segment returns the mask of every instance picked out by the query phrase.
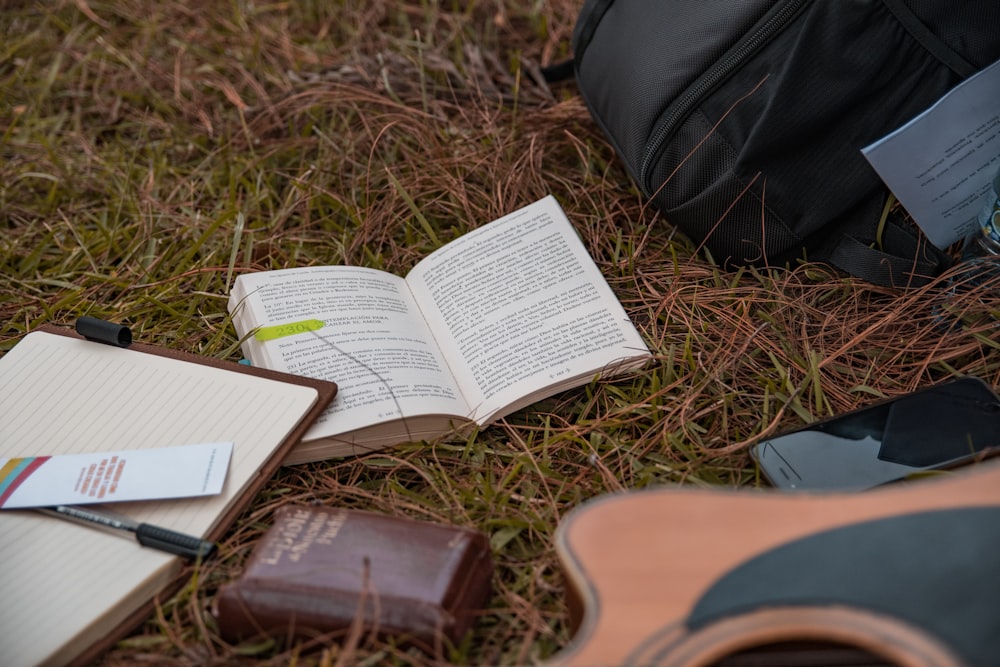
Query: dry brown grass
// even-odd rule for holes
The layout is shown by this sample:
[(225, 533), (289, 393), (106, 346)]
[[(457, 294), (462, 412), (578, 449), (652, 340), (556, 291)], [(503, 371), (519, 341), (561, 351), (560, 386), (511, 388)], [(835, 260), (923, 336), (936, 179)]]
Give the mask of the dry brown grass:
[[(764, 435), (957, 375), (972, 374), (999, 385), (996, 285), (954, 289), (947, 277), (925, 288), (904, 292), (871, 287), (815, 266), (727, 274), (714, 267), (642, 202), (570, 85), (550, 88), (529, 76), (538, 66), (565, 57), (578, 2), (551, 0), (517, 7), (495, 0), (461, 3), (391, 1), (263, 4), (77, 0), (53, 3), (5, 2), (0, 63), (0, 263), (0, 347), (9, 349), (23, 333), (44, 322), (70, 323), (81, 313), (127, 322), (142, 340), (235, 360), (239, 350), (224, 304), (233, 273), (319, 263), (353, 263), (402, 272), (439, 244), (551, 192), (556, 195), (655, 353), (655, 364), (629, 380), (591, 385), (539, 403), (464, 443), (422, 443), (359, 458), (286, 468), (226, 535), (219, 557), (102, 660), (101, 665), (530, 664), (544, 660), (569, 640), (562, 584), (552, 546), (553, 532), (566, 511), (599, 494), (657, 484), (758, 485), (746, 449)], [(448, 656), (430, 657), (363, 636), (355, 646), (327, 638), (310, 646), (230, 645), (218, 638), (209, 610), (216, 587), (236, 576), (277, 505), (312, 501), (478, 527), (490, 535), (497, 567), (494, 596), (472, 637)]]

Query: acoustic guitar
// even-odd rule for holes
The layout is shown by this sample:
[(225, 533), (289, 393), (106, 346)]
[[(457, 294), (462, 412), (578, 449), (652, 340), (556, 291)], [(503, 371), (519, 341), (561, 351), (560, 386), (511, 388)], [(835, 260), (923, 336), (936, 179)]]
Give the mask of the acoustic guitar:
[(556, 532), (557, 550), (566, 578), (573, 635), (570, 645), (553, 658), (547, 667), (711, 667), (809, 665), (889, 665), (907, 667), (997, 667), (1000, 663), (1000, 461), (995, 460), (922, 479), (902, 482), (861, 493), (813, 494), (771, 490), (710, 490), (668, 487), (604, 496), (588, 501), (566, 516)]

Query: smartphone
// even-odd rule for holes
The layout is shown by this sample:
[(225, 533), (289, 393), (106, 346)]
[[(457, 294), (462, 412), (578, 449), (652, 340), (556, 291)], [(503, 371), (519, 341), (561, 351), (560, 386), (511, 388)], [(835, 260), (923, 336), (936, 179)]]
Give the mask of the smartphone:
[(762, 474), (773, 486), (784, 489), (857, 491), (900, 480), (916, 472), (954, 467), (1000, 453), (1000, 396), (980, 378), (964, 377), (820, 421), (804, 428), (782, 434), (756, 444), (750, 451)]

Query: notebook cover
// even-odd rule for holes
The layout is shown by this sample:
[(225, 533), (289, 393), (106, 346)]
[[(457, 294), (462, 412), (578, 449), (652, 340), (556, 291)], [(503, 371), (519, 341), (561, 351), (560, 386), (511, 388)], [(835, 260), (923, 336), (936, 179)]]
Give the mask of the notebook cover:
[(274, 523), (255, 548), (241, 578), (220, 587), (213, 606), (221, 636), (231, 642), (261, 636), (308, 637), (330, 632), (336, 639), (345, 636), (354, 621), (365, 631), (393, 637), (435, 653), (444, 638), (456, 644), (473, 624), (477, 610), (484, 608), (490, 598), (493, 567), (488, 537), (477, 530), (359, 511), (313, 506), (286, 506), (275, 512)]
[[(307, 430), (333, 400), (338, 389), (335, 383), (258, 368), (178, 350), (140, 343), (134, 343), (128, 346), (129, 350), (137, 351), (219, 368), (238, 373), (248, 374), (288, 383), (313, 387), (318, 393), (318, 399), (280, 446), (275, 451), (274, 455), (262, 469), (242, 497), (228, 512), (219, 518), (215, 527), (204, 539), (218, 541), (282, 464), (283, 459), (300, 440)], [(155, 608), (154, 601), (150, 600), (130, 616), (114, 631), (105, 637), (99, 639), (75, 658), (70, 665), (89, 665), (101, 654), (109, 649), (152, 615)], [(161, 601), (169, 598), (191, 577), (193, 565), (178, 557), (179, 571), (173, 582), (161, 591), (158, 597)], [(83, 338), (73, 330), (58, 326), (45, 324), (35, 330), (77, 338)]]

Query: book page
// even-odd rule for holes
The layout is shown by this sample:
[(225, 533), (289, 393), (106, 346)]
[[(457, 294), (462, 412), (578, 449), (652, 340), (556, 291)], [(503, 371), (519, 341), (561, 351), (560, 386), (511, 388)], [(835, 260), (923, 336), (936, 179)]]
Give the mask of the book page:
[[(222, 441), (235, 443), (228, 476), (221, 495), (181, 500), (115, 503), (113, 509), (131, 518), (203, 538), (233, 504), (318, 397), (315, 389), (45, 332), (29, 333), (0, 359), (0, 456), (10, 457), (136, 449)], [(5, 602), (0, 607), (0, 664), (14, 666), (64, 662), (118, 626), (135, 609), (147, 601), (180, 565), (177, 557), (141, 546), (125, 531), (108, 532), (28, 510), (1, 510), (0, 515), (0, 588)]]
[(452, 414), (460, 417), (469, 410), (448, 367), (402, 278), (382, 271), (360, 267), (332, 266), (279, 270), (239, 276), (229, 307), (240, 337), (260, 326), (270, 327), (314, 320), (315, 324), (304, 330), (263, 341), (251, 339), (244, 343), (244, 352), (253, 364), (277, 370), (338, 382), (339, 390), (333, 403), (308, 431), (305, 440), (324, 438), (367, 427), (376, 422), (422, 414)]
[(863, 154), (933, 244), (942, 249), (977, 232), (980, 225), (977, 216), (987, 202), (992, 179), (1000, 166), (1000, 108), (997, 103), (1000, 92), (1000, 60), (956, 86), (926, 110), (904, 125), (862, 150)]
[(551, 196), (458, 238), (421, 261), (406, 277), (445, 353), (455, 357), (451, 364), (473, 408), (470, 417), (481, 423), (539, 398), (536, 393), (552, 387), (574, 386), (615, 363), (648, 356), (650, 352), (555, 199)]

